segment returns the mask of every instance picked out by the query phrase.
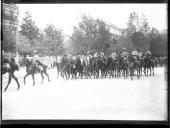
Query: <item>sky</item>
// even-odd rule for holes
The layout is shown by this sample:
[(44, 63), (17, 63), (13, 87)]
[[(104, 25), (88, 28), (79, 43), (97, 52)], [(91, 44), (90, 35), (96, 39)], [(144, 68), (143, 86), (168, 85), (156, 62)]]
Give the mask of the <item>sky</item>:
[(25, 16), (25, 12), (28, 11), (32, 15), (32, 19), (34, 20), (36, 25), (42, 30), (48, 25), (46, 24), (54, 24), (56, 28), (61, 29), (62, 29), (65, 34), (67, 35), (71, 35), (73, 31), (73, 27), (78, 24), (81, 20), (81, 16), (84, 14), (90, 15), (94, 18), (98, 18), (103, 20), (108, 23), (114, 24), (116, 27), (121, 28), (126, 28), (130, 13), (135, 12), (140, 16), (144, 14), (148, 20), (150, 27), (154, 27), (161, 31), (161, 30), (166, 29), (167, 29), (167, 4), (20, 4), (18, 5), (19, 9), (19, 24), (21, 24), (22, 20)]

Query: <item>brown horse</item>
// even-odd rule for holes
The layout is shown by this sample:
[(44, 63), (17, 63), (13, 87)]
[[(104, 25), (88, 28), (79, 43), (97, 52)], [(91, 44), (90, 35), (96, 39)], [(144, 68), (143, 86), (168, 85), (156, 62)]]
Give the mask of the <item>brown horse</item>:
[(18, 66), (15, 62), (15, 59), (13, 58), (12, 57), (10, 62), (8, 59), (2, 58), (2, 75), (8, 73), (9, 75), (8, 83), (4, 90), (6, 93), (6, 91), (8, 87), (11, 82), (12, 77), (16, 82), (18, 86), (17, 90), (18, 89), (19, 91), (20, 85), (17, 78), (14, 74), (14, 73), (17, 69), (18, 72), (19, 68)]
[(27, 76), (31, 75), (33, 80), (33, 85), (35, 85), (34, 73), (35, 74), (40, 73), (42, 78), (42, 80), (41, 84), (43, 84), (44, 77), (43, 73), (44, 74), (47, 76), (48, 80), (49, 81), (50, 81), (49, 76), (47, 72), (47, 65), (45, 65), (43, 64), (38, 61), (37, 62), (38, 66), (41, 66), (42, 68), (42, 69), (38, 67), (29, 60), (26, 58), (24, 58), (24, 62), (23, 63), (25, 64), (26, 68), (26, 73), (27, 73), (24, 77), (24, 83), (25, 85), (25, 80)]

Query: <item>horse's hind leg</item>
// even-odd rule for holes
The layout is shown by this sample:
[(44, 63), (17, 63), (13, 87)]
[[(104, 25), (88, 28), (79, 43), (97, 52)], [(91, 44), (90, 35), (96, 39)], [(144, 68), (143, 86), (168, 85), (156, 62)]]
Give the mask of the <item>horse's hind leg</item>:
[(13, 77), (16, 82), (18, 86), (18, 88), (17, 88), (19, 91), (20, 85), (17, 78), (13, 75), (15, 74), (10, 75), (12, 76), (12, 79)]
[(24, 77), (24, 84), (25, 86), (25, 81), (26, 77), (30, 75), (30, 74), (27, 73)]
[(6, 93), (6, 91), (8, 87), (11, 82), (11, 75), (9, 73), (9, 78), (8, 83), (4, 90)]
[(42, 71), (41, 73), (42, 80), (41, 84), (43, 84), (44, 77)]
[(140, 78), (140, 69), (138, 67), (137, 72), (137, 78)]
[(50, 81), (49, 76), (47, 72), (45, 72), (43, 73), (47, 76), (48, 80), (49, 81)]
[(34, 74), (31, 74), (33, 79), (33, 87), (35, 84)]

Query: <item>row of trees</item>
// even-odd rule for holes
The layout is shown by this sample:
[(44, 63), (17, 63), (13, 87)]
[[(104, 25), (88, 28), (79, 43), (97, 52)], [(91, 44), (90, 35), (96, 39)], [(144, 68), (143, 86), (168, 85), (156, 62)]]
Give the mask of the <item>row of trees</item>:
[(83, 15), (82, 18), (82, 20), (77, 27), (75, 25), (74, 30), (74, 31), (70, 39), (70, 42), (73, 48), (73, 51), (76, 53), (85, 53), (88, 51), (92, 52), (97, 51), (102, 51), (105, 53), (107, 53), (107, 50), (112, 47), (115, 47), (113, 46), (114, 40), (113, 42), (114, 36), (111, 32), (110, 34), (109, 28), (105, 22), (99, 19), (96, 19), (96, 20), (89, 16)]
[(21, 27), (20, 25), (21, 29), (18, 33), (7, 31), (9, 30), (4, 30), (3, 33), (2, 49), (5, 51), (10, 52), (16, 52), (16, 50), (20, 53), (25, 53), (29, 54), (32, 53), (33, 50), (37, 50), (41, 53), (48, 54), (62, 54), (62, 52), (64, 52), (63, 46), (64, 36), (62, 30), (56, 28), (54, 25), (50, 24), (41, 32), (39, 28), (35, 25), (35, 23), (32, 19), (32, 17), (29, 12), (26, 12), (25, 14), (25, 18), (23, 18), (23, 21)]
[(137, 13), (134, 12), (130, 14), (129, 20), (127, 24), (127, 28), (121, 31), (121, 35), (116, 35), (110, 32), (110, 25), (99, 19), (93, 19), (92, 17), (84, 15), (82, 18), (82, 20), (77, 27), (74, 27), (74, 31), (71, 37), (71, 42), (74, 49), (73, 51), (79, 52), (84, 51), (102, 51), (106, 54), (109, 54), (113, 52), (118, 52), (122, 50), (122, 48), (126, 48), (127, 51), (137, 50), (143, 52), (147, 51), (145, 50), (149, 50), (156, 56), (162, 56), (160, 55), (166, 56), (167, 54), (167, 31), (164, 31), (160, 32), (155, 28), (150, 28), (150, 27), (146, 18), (145, 15), (140, 16), (139, 17)]
[[(105, 54), (109, 54), (113, 52), (118, 52), (125, 48), (129, 51), (134, 50), (134, 49), (143, 52), (150, 49), (152, 53), (157, 56), (163, 56), (167, 55), (167, 31), (159, 31), (155, 28), (150, 28), (150, 27), (146, 18), (144, 15), (139, 16), (136, 12), (131, 13), (127, 24), (127, 28), (122, 30), (120, 36), (110, 32), (111, 28), (109, 24), (104, 21), (100, 19), (95, 19), (90, 16), (84, 15), (81, 17), (81, 21), (78, 25), (73, 27), (73, 33), (69, 39), (68, 43), (72, 48), (71, 52), (77, 54), (91, 52), (103, 51)], [(3, 31), (3, 36), (2, 47), (4, 51), (10, 51), (15, 52), (17, 48), (20, 53), (25, 52), (32, 52), (35, 48), (41, 53), (58, 55), (59, 54), (63, 54), (66, 50), (63, 45), (64, 37), (62, 30), (56, 28), (54, 25), (50, 24), (41, 32), (39, 28), (35, 24), (31, 17), (30, 13), (26, 12), (21, 27), (21, 31), (19, 31), (17, 45), (16, 42), (16, 35), (8, 31)]]

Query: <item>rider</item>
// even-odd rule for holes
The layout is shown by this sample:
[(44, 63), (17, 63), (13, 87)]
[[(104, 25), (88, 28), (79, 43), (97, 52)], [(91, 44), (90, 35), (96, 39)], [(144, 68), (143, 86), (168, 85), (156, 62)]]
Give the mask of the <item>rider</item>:
[(151, 51), (147, 50), (149, 51), (146, 51), (145, 55), (146, 59), (151, 59), (152, 58), (152, 54)]
[(113, 60), (116, 60), (117, 54), (116, 53), (112, 53), (111, 56)]
[(135, 60), (139, 60), (139, 52), (135, 50), (136, 51), (132, 51), (132, 55)]
[(127, 52), (125, 48), (123, 48), (123, 52), (121, 53), (121, 57), (123, 60), (127, 60), (128, 58), (129, 53)]
[(35, 68), (41, 69), (43, 67), (41, 65), (43, 64), (39, 61), (39, 57), (38, 54), (36, 50), (33, 51), (34, 55), (32, 59), (33, 64), (37, 67)]

